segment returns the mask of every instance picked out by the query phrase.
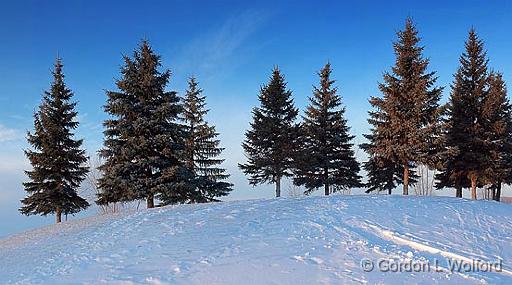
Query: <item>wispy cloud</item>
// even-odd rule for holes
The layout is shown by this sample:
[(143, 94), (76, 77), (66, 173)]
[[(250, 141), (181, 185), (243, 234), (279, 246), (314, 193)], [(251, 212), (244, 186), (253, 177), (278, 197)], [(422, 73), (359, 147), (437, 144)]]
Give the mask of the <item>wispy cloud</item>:
[(215, 27), (193, 39), (189, 44), (184, 46), (182, 54), (179, 58), (183, 59), (177, 64), (177, 68), (183, 72), (188, 73), (200, 73), (209, 76), (233, 71), (244, 62), (244, 56), (250, 55), (250, 49), (244, 45), (264, 24), (268, 20), (269, 15), (254, 11), (247, 11), (227, 19), (219, 26)]
[(88, 132), (96, 132), (101, 131), (103, 126), (101, 121), (98, 121), (93, 118), (91, 118), (89, 114), (85, 112), (86, 113), (79, 113), (76, 119), (80, 124), (80, 126), (79, 127)]
[(0, 142), (4, 142), (16, 140), (23, 136), (21, 136), (21, 132), (15, 129), (12, 129), (0, 124)]

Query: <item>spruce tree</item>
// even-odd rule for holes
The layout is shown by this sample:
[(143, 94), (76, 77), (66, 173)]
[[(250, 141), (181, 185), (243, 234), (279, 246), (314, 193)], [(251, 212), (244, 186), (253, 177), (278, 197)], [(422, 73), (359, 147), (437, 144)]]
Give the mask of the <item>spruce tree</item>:
[[(363, 163), (363, 167), (367, 173), (368, 181), (364, 184), (367, 188), (366, 193), (377, 191), (378, 192), (384, 191), (391, 195), (394, 188), (403, 183), (403, 174), (404, 168), (401, 164), (386, 158), (375, 151), (376, 142), (382, 139), (379, 130), (384, 130), (383, 126), (387, 123), (388, 118), (384, 112), (374, 111), (370, 111), (368, 121), (373, 127), (370, 134), (364, 134), (364, 136), (367, 140), (367, 142), (360, 145), (361, 149), (362, 149), (369, 154), (369, 160)], [(418, 177), (416, 174), (415, 167), (411, 162), (409, 165), (409, 180), (411, 184), (416, 183)], [(372, 100), (383, 100), (380, 98), (375, 98)]]
[(439, 152), (437, 165), (436, 169), (439, 171), (435, 176), (436, 183), (435, 184), (435, 188), (439, 190), (447, 187), (455, 189), (455, 197), (462, 198), (462, 188), (470, 187), (470, 183), (466, 176), (458, 174), (454, 175), (447, 170), (453, 169), (456, 161), (451, 158), (456, 156), (458, 152), (457, 148), (447, 146), (448, 133), (450, 133), (452, 128), (451, 127), (450, 111), (448, 109), (450, 102), (445, 105), (446, 109), (441, 120), (441, 126), (442, 134), (437, 146)]
[(88, 207), (89, 203), (83, 198), (78, 195), (77, 190), (84, 179), (89, 169), (84, 165), (87, 160), (84, 149), (80, 149), (84, 140), (74, 138), (74, 130), (78, 127), (76, 106), (76, 102), (72, 102), (73, 93), (64, 83), (63, 65), (60, 58), (57, 58), (53, 75), (53, 82), (49, 91), (44, 92), (43, 99), (38, 111), (34, 115), (34, 122), (35, 132), (27, 134), (27, 140), (32, 146), (34, 150), (26, 150), (25, 153), (31, 163), (33, 169), (25, 172), (31, 181), (22, 183), (29, 196), (21, 200), (23, 205), (20, 209), (21, 213), (28, 215), (37, 214), (45, 215), (54, 213), (56, 217), (56, 222), (60, 224), (62, 215), (74, 214)]
[(507, 90), (501, 74), (496, 72), (491, 72), (487, 80), (488, 89), (482, 105), (483, 128), (485, 135), (487, 154), (488, 155), (485, 175), (488, 183), (491, 186), (492, 198), (500, 202), (502, 183), (510, 183), (510, 176), (512, 172), (512, 107), (507, 97)]
[(366, 193), (377, 191), (378, 192), (384, 191), (391, 195), (393, 188), (394, 190), (401, 181), (401, 176), (400, 165), (392, 162), (383, 157), (379, 157), (377, 153), (370, 153), (373, 149), (373, 136), (368, 134), (363, 136), (367, 137), (368, 142), (360, 145), (362, 149), (369, 153), (369, 160), (363, 163), (363, 168), (366, 170), (368, 179), (364, 186), (367, 188)]
[(125, 65), (120, 69), (124, 79), (117, 80), (116, 84), (120, 91), (106, 91), (107, 102), (103, 109), (111, 117), (104, 121), (104, 147), (99, 151), (100, 157), (104, 158), (104, 163), (98, 168), (101, 172), (101, 176), (98, 180), (98, 187), (100, 190), (96, 203), (100, 205), (106, 205), (112, 203), (133, 201), (135, 195), (131, 186), (130, 174), (134, 171), (133, 159), (133, 153), (128, 145), (129, 139), (134, 136), (135, 132), (133, 125), (133, 121), (137, 114), (135, 109), (136, 101), (136, 95), (128, 91), (129, 82), (136, 81), (136, 75), (135, 64), (128, 56), (124, 57)]
[(470, 185), (472, 200), (477, 198), (476, 188), (485, 182), (485, 172), (488, 161), (488, 147), (484, 127), (483, 106), (487, 93), (487, 85), (488, 75), (487, 66), (488, 62), (482, 41), (478, 37), (472, 28), (465, 46), (466, 50), (460, 58), (460, 66), (456, 72), (449, 101), (447, 105), (447, 116), (444, 124), (446, 129), (443, 140), (445, 151), (445, 155), (441, 171), (437, 177), (441, 183), (449, 186), (453, 185), (457, 190), (457, 196), (462, 197), (462, 188)]
[[(374, 151), (376, 142), (379, 137), (378, 130), (382, 129), (382, 125), (387, 121), (386, 113), (373, 111), (369, 111), (369, 118), (368, 120), (373, 127), (370, 134), (364, 134), (364, 136), (367, 140), (367, 142), (360, 145), (361, 149), (368, 153), (369, 157), (368, 161), (363, 163), (363, 167), (367, 173), (368, 181), (364, 184), (367, 188), (366, 193), (376, 191), (378, 192), (385, 191), (390, 195), (397, 185), (401, 183), (400, 177), (401, 179), (400, 165), (380, 155)], [(378, 98), (375, 100), (383, 100)]]
[(187, 199), (188, 191), (187, 183), (192, 175), (184, 165), (184, 141), (187, 136), (186, 128), (179, 123), (179, 115), (183, 110), (176, 92), (165, 90), (171, 75), (170, 70), (159, 71), (160, 64), (160, 57), (153, 52), (148, 42), (144, 39), (139, 49), (134, 51), (133, 58), (124, 57), (125, 64), (121, 70), (123, 78), (115, 82), (120, 91), (112, 92), (107, 92), (108, 100), (104, 110), (113, 117), (105, 122), (105, 146), (101, 153), (107, 162), (100, 168), (105, 175), (99, 180), (99, 185), (102, 191), (98, 198), (98, 203), (105, 203), (146, 199), (148, 209), (154, 207), (155, 196), (161, 196), (168, 200), (172, 199), (176, 202), (183, 202)]
[[(396, 57), (395, 66), (388, 72), (384, 74), (384, 83), (379, 84), (379, 88), (383, 95), (383, 98), (371, 97), (370, 104), (376, 109), (370, 112), (369, 123), (373, 125), (372, 131), (373, 141), (365, 147), (371, 160), (387, 162), (383, 171), (390, 173), (390, 168), (403, 170), (400, 181), (403, 185), (403, 194), (408, 195), (412, 169), (418, 164), (433, 165), (432, 157), (434, 150), (434, 140), (439, 136), (438, 129), (440, 110), (438, 103), (443, 89), (434, 86), (437, 79), (434, 72), (427, 72), (429, 60), (424, 58), (422, 54), (424, 47), (419, 45), (420, 40), (417, 30), (411, 20), (407, 18), (404, 30), (397, 33), (398, 41), (394, 43), (394, 50)], [(370, 175), (376, 175), (369, 180), (379, 180), (383, 177), (390, 177), (384, 173), (378, 173), (373, 162), (365, 164)], [(380, 158), (375, 160), (374, 155)]]
[(258, 98), (260, 102), (260, 107), (255, 107), (252, 112), (253, 116), (253, 121), (251, 124), (251, 129), (246, 132), (246, 138), (242, 144), (247, 158), (247, 163), (238, 165), (249, 178), (250, 185), (254, 185), (271, 182), (275, 184), (276, 197), (280, 197), (281, 193), (281, 178), (291, 176), (291, 169), (293, 164), (293, 160), (297, 128), (295, 122), (298, 112), (293, 103), (292, 92), (286, 89), (286, 85), (285, 78), (277, 67), (273, 71), (272, 76), (269, 83), (261, 88)]
[(349, 128), (344, 117), (345, 109), (342, 105), (341, 98), (337, 93), (337, 87), (332, 86), (336, 82), (331, 79), (331, 66), (328, 62), (319, 73), (320, 79), (320, 86), (313, 89), (313, 96), (309, 98), (310, 103), (306, 110), (301, 129), (299, 154), (296, 158), (296, 170), (294, 181), (295, 185), (305, 185), (307, 194), (323, 186), (325, 195), (332, 193), (338, 189), (344, 189), (361, 186), (359, 173), (360, 167), (354, 156), (352, 140), (354, 136), (349, 134)]
[(391, 195), (393, 188), (394, 190), (399, 182), (399, 179), (396, 174), (396, 165), (391, 162), (384, 159), (380, 159), (376, 157), (370, 157), (369, 160), (363, 163), (363, 167), (367, 172), (368, 181), (365, 183), (365, 187), (367, 187), (366, 193), (374, 192), (375, 191), (379, 192), (384, 191)]
[(185, 141), (185, 152), (186, 156), (185, 161), (186, 167), (190, 169), (194, 174), (194, 183), (195, 188), (191, 197), (191, 202), (205, 202), (218, 201), (217, 197), (226, 196), (232, 189), (232, 184), (224, 182), (229, 176), (224, 169), (219, 167), (224, 160), (217, 157), (225, 150), (219, 146), (221, 141), (216, 137), (219, 135), (216, 131), (215, 126), (210, 126), (204, 117), (209, 111), (206, 107), (205, 96), (202, 95), (203, 90), (199, 88), (196, 79), (193, 77), (188, 80), (188, 87), (184, 99), (184, 120), (186, 124), (189, 135)]

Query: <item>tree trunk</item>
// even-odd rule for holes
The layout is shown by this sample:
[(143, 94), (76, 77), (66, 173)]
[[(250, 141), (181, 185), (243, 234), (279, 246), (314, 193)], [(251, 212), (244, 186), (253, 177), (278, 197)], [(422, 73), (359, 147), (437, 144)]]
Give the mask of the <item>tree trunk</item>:
[(409, 168), (408, 164), (406, 164), (404, 165), (403, 182), (403, 195), (408, 195), (409, 177)]
[(56, 218), (56, 223), (61, 223), (62, 219), (62, 212), (59, 206), (58, 208), (57, 206), (55, 214)]
[(391, 195), (392, 193), (392, 189), (388, 189), (388, 195)]
[(495, 186), (497, 186), (495, 192), (494, 200), (499, 202), (501, 197), (501, 182), (500, 182)]
[(460, 186), (456, 186), (456, 197), (458, 198), (462, 198), (462, 187)]
[(329, 185), (328, 178), (329, 180), (328, 168), (326, 167), (324, 167), (324, 192), (325, 196), (328, 196), (330, 193)]
[(276, 198), (281, 197), (281, 177), (277, 177), (276, 182), (275, 188), (276, 194)]
[(477, 176), (474, 174), (473, 173), (470, 177), (471, 183), (471, 199), (473, 200), (477, 200), (477, 193), (476, 188)]
[(148, 210), (150, 208), (154, 208), (154, 198), (153, 194), (150, 194), (147, 198), (147, 206)]

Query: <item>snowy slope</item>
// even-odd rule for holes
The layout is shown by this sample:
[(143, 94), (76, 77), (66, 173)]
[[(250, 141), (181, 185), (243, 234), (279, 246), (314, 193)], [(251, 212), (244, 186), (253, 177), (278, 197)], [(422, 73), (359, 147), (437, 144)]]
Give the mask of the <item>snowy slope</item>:
[[(512, 206), (491, 202), (435, 197), (426, 198), (393, 196), (332, 196), (231, 202), (203, 205), (188, 205), (160, 208), (124, 214), (106, 215), (39, 229), (0, 240), (0, 284), (341, 284), (378, 283), (391, 284), (472, 283), (512, 283)], [(381, 258), (424, 265), (439, 259), (439, 271), (408, 273), (382, 272), (376, 271), (366, 272), (361, 269), (361, 259), (377, 262)], [(483, 272), (449, 273), (447, 258), (469, 261), (473, 258), (491, 262), (503, 259), (503, 272)]]

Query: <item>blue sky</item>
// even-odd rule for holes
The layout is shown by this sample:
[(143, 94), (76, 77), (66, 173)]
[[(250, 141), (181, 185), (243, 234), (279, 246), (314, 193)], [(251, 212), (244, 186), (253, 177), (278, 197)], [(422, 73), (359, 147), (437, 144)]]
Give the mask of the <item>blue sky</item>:
[[(225, 166), (232, 175), (231, 179), (236, 189), (227, 200), (273, 197), (272, 186), (251, 187), (235, 165), (245, 159), (240, 145), (251, 118), (250, 109), (256, 105), (259, 87), (267, 81), (273, 65), (279, 65), (285, 75), (298, 107), (303, 108), (314, 84), (318, 81), (316, 72), (329, 60), (334, 68), (333, 74), (347, 108), (347, 117), (359, 144), (368, 128), (366, 116), (369, 105), (367, 99), (373, 95), (379, 95), (377, 84), (394, 61), (391, 45), (397, 31), (402, 28), (406, 17), (411, 16), (416, 23), (425, 46), (425, 55), (431, 59), (431, 70), (438, 71), (439, 85), (446, 86), (443, 101), (447, 98), (450, 83), (469, 28), (474, 27), (485, 42), (492, 67), (502, 72), (507, 83), (512, 81), (511, 1), (229, 1), (5, 1), (0, 10), (0, 150), (0, 236), (53, 222), (53, 218), (25, 217), (18, 214), (19, 200), (25, 195), (20, 183), (25, 179), (23, 171), (29, 167), (22, 150), (27, 147), (24, 137), (26, 131), (32, 129), (32, 113), (40, 101), (42, 92), (49, 87), (51, 68), (57, 55), (63, 58), (68, 86), (75, 92), (81, 124), (77, 135), (85, 139), (85, 147), (93, 154), (102, 144), (101, 123), (105, 116), (101, 108), (106, 99), (104, 89), (114, 89), (114, 79), (118, 77), (123, 54), (130, 54), (143, 37), (147, 38), (162, 58), (164, 66), (171, 69), (173, 74), (168, 88), (183, 93), (188, 76), (195, 75), (203, 88), (211, 111), (208, 118), (218, 128), (225, 151)], [(364, 160), (364, 154), (359, 151), (357, 157)]]

